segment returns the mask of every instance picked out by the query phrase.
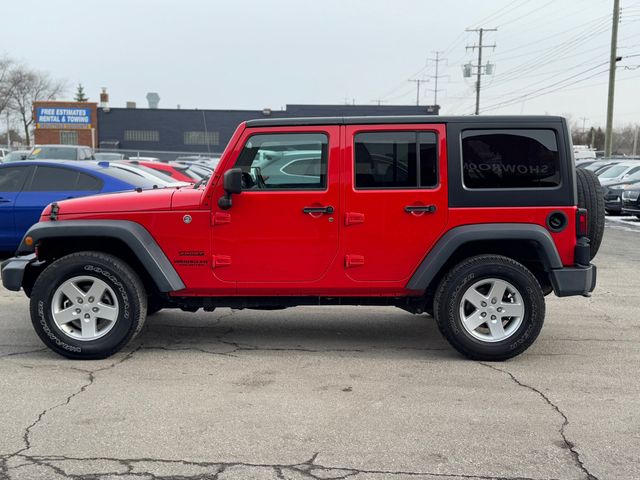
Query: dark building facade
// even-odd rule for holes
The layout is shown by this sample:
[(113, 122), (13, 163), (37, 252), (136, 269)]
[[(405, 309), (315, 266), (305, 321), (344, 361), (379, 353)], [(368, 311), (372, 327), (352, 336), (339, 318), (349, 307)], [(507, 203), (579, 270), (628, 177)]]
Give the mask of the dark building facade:
[(202, 110), (168, 109), (98, 108), (99, 139), (98, 147), (105, 149), (116, 149), (128, 151), (152, 151), (208, 153), (221, 153), (225, 147), (239, 123), (252, 119), (302, 117), (361, 116), (404, 115), (437, 115), (439, 108), (435, 106), (387, 106), (365, 105), (287, 105), (285, 110)]

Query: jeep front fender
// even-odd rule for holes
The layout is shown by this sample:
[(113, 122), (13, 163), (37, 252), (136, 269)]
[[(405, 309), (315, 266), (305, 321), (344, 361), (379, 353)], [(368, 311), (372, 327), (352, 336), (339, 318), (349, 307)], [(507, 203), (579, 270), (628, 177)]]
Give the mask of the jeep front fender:
[[(182, 290), (185, 286), (180, 277), (162, 250), (147, 230), (138, 223), (122, 220), (66, 220), (62, 221), (41, 222), (34, 225), (28, 230), (18, 248), (18, 256), (33, 253), (36, 245), (43, 240), (55, 238), (70, 238), (87, 237), (103, 239), (107, 242), (109, 238), (118, 239), (128, 246), (142, 264), (160, 292), (168, 292)], [(33, 239), (29, 247), (25, 242), (26, 236)]]

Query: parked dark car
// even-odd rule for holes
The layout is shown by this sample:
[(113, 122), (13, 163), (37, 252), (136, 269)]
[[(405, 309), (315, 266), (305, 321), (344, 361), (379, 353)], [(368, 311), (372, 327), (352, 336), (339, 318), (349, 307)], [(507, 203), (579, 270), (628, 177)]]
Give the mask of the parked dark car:
[(640, 182), (630, 185), (626, 186), (622, 193), (622, 214), (634, 215), (640, 218)]
[(634, 188), (634, 186), (640, 182), (640, 173), (632, 176), (633, 180), (626, 181), (621, 183), (611, 185), (603, 186), (603, 193), (605, 205), (605, 210), (607, 214), (618, 214), (622, 213), (623, 204), (622, 199), (623, 192), (629, 188)]
[(0, 252), (14, 251), (28, 228), (39, 220), (40, 215), (45, 206), (55, 201), (109, 192), (131, 190), (137, 187), (146, 188), (153, 188), (154, 183), (135, 174), (121, 170), (102, 166), (93, 162), (58, 161), (25, 161), (0, 165)]
[(42, 145), (34, 148), (26, 159), (31, 160), (94, 160), (94, 152), (90, 147), (74, 145)]

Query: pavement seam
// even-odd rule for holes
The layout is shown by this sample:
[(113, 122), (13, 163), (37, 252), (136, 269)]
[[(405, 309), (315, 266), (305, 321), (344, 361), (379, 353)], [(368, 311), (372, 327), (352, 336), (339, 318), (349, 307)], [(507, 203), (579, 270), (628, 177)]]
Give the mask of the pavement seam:
[[(398, 471), (336, 467), (330, 467), (315, 462), (320, 453), (316, 453), (306, 462), (294, 464), (264, 464), (241, 462), (210, 462), (160, 459), (152, 458), (122, 459), (103, 457), (78, 458), (63, 456), (32, 456), (21, 453), (19, 456), (37, 465), (48, 467), (61, 476), (74, 480), (97, 480), (102, 477), (149, 476), (156, 480), (167, 479), (175, 479), (194, 480), (207, 478), (218, 479), (220, 475), (231, 468), (237, 467), (256, 468), (271, 468), (277, 476), (279, 471), (284, 479), (284, 473), (291, 472), (313, 480), (322, 480), (328, 478), (335, 480), (346, 480), (351, 477), (361, 474), (373, 474), (439, 478), (444, 477), (456, 477), (471, 480), (544, 480), (539, 478), (515, 476), (515, 477), (475, 475), (453, 473), (417, 472), (398, 470)], [(64, 469), (51, 464), (50, 462), (65, 461), (113, 461), (127, 468), (127, 472), (104, 472), (97, 474), (83, 474), (77, 475), (66, 473)], [(194, 466), (217, 469), (215, 474), (174, 475), (157, 475), (153, 473), (144, 471), (134, 472), (135, 466), (138, 463), (179, 464), (186, 466)], [(342, 475), (322, 476), (314, 475), (313, 470), (317, 470), (325, 472), (338, 471), (347, 472)]]
[(523, 383), (510, 372), (484, 362), (479, 362), (479, 364), (501, 373), (509, 376), (511, 380), (519, 386), (527, 389), (535, 393), (541, 398), (562, 418), (563, 422), (559, 430), (559, 433), (566, 447), (570, 453), (575, 465), (585, 474), (587, 480), (600, 480), (596, 476), (591, 473), (586, 467), (580, 456), (579, 452), (575, 448), (574, 443), (567, 439), (565, 430), (569, 423), (568, 417), (566, 415), (557, 405), (550, 400), (548, 396), (541, 391), (530, 385)]

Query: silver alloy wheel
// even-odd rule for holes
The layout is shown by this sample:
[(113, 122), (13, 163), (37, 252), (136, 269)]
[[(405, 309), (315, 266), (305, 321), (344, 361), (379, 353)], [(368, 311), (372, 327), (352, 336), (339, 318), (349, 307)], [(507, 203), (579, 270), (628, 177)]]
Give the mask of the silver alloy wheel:
[(76, 340), (83, 341), (90, 341), (98, 339), (107, 334), (114, 326), (117, 321), (119, 313), (118, 301), (114, 292), (110, 286), (102, 280), (91, 276), (77, 276), (67, 280), (59, 286), (53, 295), (51, 310), (53, 320), (62, 333)]
[(470, 286), (464, 294), (460, 306), (460, 317), (464, 328), (470, 335), (479, 340), (492, 343), (505, 340), (515, 333), (522, 323), (525, 313), (525, 308), (521, 294), (512, 284), (504, 280), (495, 278), (488, 278), (479, 281)]

